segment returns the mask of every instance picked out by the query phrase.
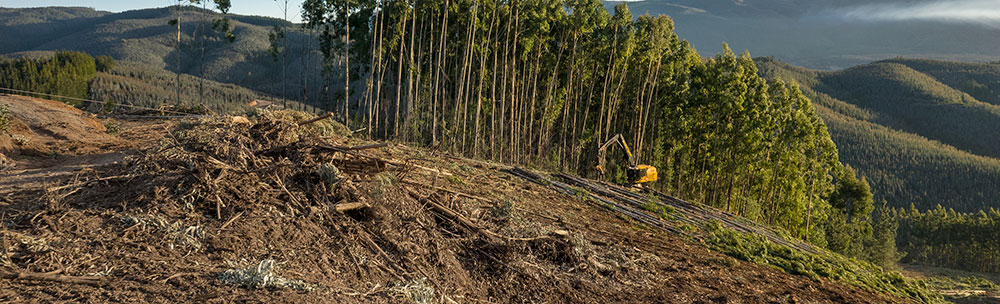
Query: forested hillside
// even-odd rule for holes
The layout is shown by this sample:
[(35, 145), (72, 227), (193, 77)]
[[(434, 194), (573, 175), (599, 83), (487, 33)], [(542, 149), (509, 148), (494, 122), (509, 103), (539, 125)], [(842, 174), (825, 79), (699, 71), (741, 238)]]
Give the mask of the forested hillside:
[(82, 7), (47, 7), (43, 8), (26, 8), (22, 9), (6, 8), (0, 8), (0, 33), (4, 38), (4, 43), (0, 44), (0, 53), (11, 53), (35, 49), (35, 47), (55, 38), (68, 35), (83, 27), (92, 26), (95, 20), (110, 13)]
[[(183, 6), (110, 13), (86, 8), (51, 8), (0, 9), (0, 37), (5, 37), (0, 53), (9, 57), (32, 56), (36, 57), (49, 51), (65, 50), (82, 51), (94, 56), (107, 55), (120, 62), (128, 62), (126, 69), (142, 71), (153, 74), (179, 73), (189, 75), (181, 78), (183, 101), (189, 105), (199, 103), (207, 97), (209, 101), (222, 103), (244, 97), (243, 93), (219, 99), (217, 92), (197, 92), (201, 86), (199, 78), (249, 88), (269, 95), (276, 99), (283, 97), (307, 102), (324, 97), (318, 45), (305, 29), (278, 19), (255, 16), (223, 15), (219, 10), (209, 7), (205, 7)], [(230, 43), (224, 34), (213, 29), (213, 21), (228, 18), (234, 40)], [(277, 28), (283, 32), (283, 38), (272, 42), (268, 35)], [(175, 79), (159, 88), (165, 91), (176, 90)], [(177, 42), (177, 26), (171, 22), (180, 18), (180, 43)], [(189, 90), (195, 90), (197, 99), (187, 95)], [(273, 56), (269, 51), (273, 44), (277, 52)], [(331, 75), (329, 81), (337, 80), (336, 75)]]
[[(188, 75), (182, 75), (182, 84), (186, 83), (180, 91), (181, 104), (177, 103), (176, 79), (174, 74), (136, 62), (116, 62), (108, 56), (93, 57), (83, 52), (60, 51), (23, 53), (16, 59), (0, 58), (0, 92), (25, 94), (29, 92), (42, 93), (28, 95), (58, 100), (94, 111), (116, 111), (124, 108), (117, 105), (151, 108), (170, 107), (204, 110), (223, 113), (238, 113), (247, 109), (247, 103), (254, 100), (275, 98), (240, 86), (212, 81)], [(314, 112), (318, 109), (293, 100), (288, 100), (288, 107)], [(92, 99), (85, 103), (80, 99)]]
[(932, 77), (938, 81), (970, 95), (980, 101), (1000, 106), (1000, 62), (988, 63), (971, 63), (933, 60), (895, 58), (884, 62), (901, 64)]
[[(853, 166), (870, 181), (876, 200), (884, 200), (894, 207), (908, 207), (911, 203), (922, 210), (929, 210), (939, 204), (962, 211), (972, 212), (1000, 205), (1000, 161), (996, 157), (1000, 151), (1000, 145), (996, 145), (1000, 116), (995, 104), (979, 101), (973, 94), (990, 98), (984, 91), (992, 90), (997, 80), (988, 77), (997, 68), (997, 64), (971, 64), (921, 60), (894, 59), (836, 72), (819, 72), (790, 66), (771, 59), (764, 58), (756, 60), (764, 77), (790, 79), (802, 84), (804, 93), (816, 104), (838, 147), (842, 161)], [(961, 86), (976, 80), (979, 86)]]
[[(96, 100), (111, 101), (120, 104), (148, 107), (158, 107), (162, 105), (176, 105), (175, 75), (164, 70), (152, 68), (144, 64), (132, 62), (118, 62), (112, 70), (98, 73), (89, 86), (89, 97)], [(204, 104), (206, 108), (217, 112), (228, 113), (245, 109), (248, 102), (254, 100), (271, 98), (259, 92), (235, 85), (206, 80), (202, 90), (199, 85), (203, 79), (184, 74), (181, 82), (186, 84), (181, 91), (182, 106), (190, 107)], [(296, 101), (293, 107), (302, 108)]]
[[(88, 85), (97, 72), (97, 65), (94, 58), (84, 53), (78, 52), (61, 51), (55, 53), (51, 56), (38, 58), (27, 58), (14, 60), (0, 58), (0, 88), (10, 89), (47, 94), (51, 94), (73, 98), (88, 98)], [(78, 104), (78, 101), (70, 99), (61, 100), (73, 104)]]

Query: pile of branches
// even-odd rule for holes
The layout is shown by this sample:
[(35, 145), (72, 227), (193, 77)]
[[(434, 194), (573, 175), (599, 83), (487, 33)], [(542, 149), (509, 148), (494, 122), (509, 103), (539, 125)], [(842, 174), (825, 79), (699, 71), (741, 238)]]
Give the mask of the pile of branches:
[[(0, 279), (62, 281), (89, 284), (144, 282), (154, 277), (161, 282), (196, 281), (227, 290), (236, 285), (249, 288), (286, 287), (297, 292), (327, 287), (366, 297), (381, 288), (385, 297), (438, 298), (445, 289), (473, 299), (493, 299), (499, 302), (542, 302), (546, 299), (581, 300), (574, 294), (553, 293), (554, 289), (571, 290), (576, 278), (604, 278), (623, 269), (615, 260), (632, 261), (634, 255), (599, 249), (580, 235), (535, 224), (519, 216), (512, 205), (423, 182), (446, 171), (419, 166), (412, 157), (404, 161), (372, 155), (401, 155), (400, 151), (372, 152), (386, 144), (346, 146), (350, 132), (328, 119), (316, 120), (305, 112), (265, 111), (249, 117), (207, 116), (196, 122), (184, 122), (167, 132), (162, 141), (115, 167), (102, 167), (95, 178), (47, 188), (54, 202), (36, 215), (25, 213), (17, 218), (25, 229), (47, 225), (61, 238), (92, 238), (93, 242), (51, 241), (52, 248), (14, 248), (18, 258), (10, 264), (32, 272), (0, 274)], [(70, 279), (49, 272), (65, 260), (80, 260), (79, 264), (102, 263), (118, 269), (101, 272), (72, 271)], [(279, 275), (277, 265), (288, 271)], [(47, 251), (45, 259), (36, 257)]]
[[(110, 203), (129, 202), (171, 215), (180, 215), (195, 211), (209, 217), (219, 218), (252, 209), (273, 208), (290, 215), (309, 212), (310, 207), (323, 206), (344, 196), (332, 187), (339, 178), (330, 172), (333, 165), (354, 161), (350, 156), (342, 156), (316, 149), (325, 145), (320, 137), (332, 135), (333, 123), (327, 120), (308, 125), (298, 125), (305, 113), (263, 111), (250, 118), (238, 117), (208, 116), (194, 123), (183, 123), (174, 130), (170, 130), (158, 146), (127, 160), (117, 176), (126, 181), (128, 191), (114, 191), (119, 198), (96, 200)], [(110, 193), (91, 193), (104, 196)]]

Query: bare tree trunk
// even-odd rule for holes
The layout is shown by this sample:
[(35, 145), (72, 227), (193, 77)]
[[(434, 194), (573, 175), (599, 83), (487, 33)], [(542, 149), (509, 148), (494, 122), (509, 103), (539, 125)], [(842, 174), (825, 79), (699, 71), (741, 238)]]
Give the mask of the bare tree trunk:
[[(594, 67), (590, 69), (593, 80), (592, 80), (588, 90), (588, 95), (584, 101), (584, 110), (583, 117), (582, 121), (580, 125), (580, 133), (582, 134), (585, 130), (588, 123), (590, 110), (594, 92), (597, 86), (597, 79), (593, 76), (599, 63), (594, 62)], [(579, 151), (583, 149), (572, 149), (577, 152), (576, 165), (579, 166), (580, 162), (580, 158), (582, 158), (583, 152)], [(574, 129), (574, 143), (577, 139), (576, 132)]]
[[(556, 64), (552, 70), (547, 86), (546, 98), (543, 107), (544, 110), (540, 118), (537, 143), (538, 147), (536, 153), (537, 157), (541, 159), (544, 158), (543, 154), (544, 148), (550, 143), (549, 134), (551, 132), (552, 126), (545, 121), (546, 116), (551, 109), (552, 103), (556, 96), (554, 96), (555, 92), (556, 80), (558, 77), (558, 71), (560, 70), (561, 58), (564, 50), (563, 43), (560, 41)], [(570, 84), (572, 81), (572, 65), (569, 75)], [(566, 121), (565, 111), (562, 120)], [(565, 41), (565, 36), (563, 41)]]
[[(624, 81), (627, 77), (628, 65), (628, 61), (624, 59), (622, 66), (622, 71), (620, 74), (618, 83), (613, 90), (613, 92), (609, 101), (608, 115), (606, 117), (606, 121), (605, 130), (611, 130), (612, 123), (619, 109), (620, 99), (621, 93), (624, 86)], [(614, 132), (609, 132), (605, 134), (608, 135)]]
[(384, 73), (384, 63), (382, 59), (383, 49), (382, 51), (384, 36), (383, 38), (384, 28), (384, 15), (382, 10), (379, 9), (377, 19), (377, 33), (378, 37), (377, 50), (377, 55), (375, 58), (376, 65), (372, 71), (373, 73), (377, 72), (378, 82), (375, 92), (374, 99), (370, 101), (370, 108), (368, 133), (370, 139), (373, 131), (373, 119), (375, 124), (374, 128), (378, 128), (378, 109), (380, 108), (381, 98), (381, 90)]
[[(305, 44), (306, 46), (303, 51), (302, 62), (302, 74), (303, 84), (302, 99), (304, 104), (309, 104), (309, 91), (308, 82), (310, 74), (309, 69), (311, 61), (310, 57), (311, 49), (311, 44), (313, 36), (313, 29), (309, 29), (309, 35), (305, 38), (306, 42)], [(320, 107), (314, 107), (315, 109)]]
[(603, 123), (606, 112), (609, 86), (610, 86), (611, 80), (615, 75), (616, 58), (617, 50), (618, 27), (616, 26), (613, 38), (613, 43), (611, 46), (611, 54), (608, 60), (607, 73), (604, 80), (604, 84), (601, 96), (601, 103), (600, 114), (597, 125), (597, 145), (601, 145), (609, 135), (607, 135), (608, 131), (603, 129)]
[[(425, 20), (430, 18), (421, 18), (421, 22), (420, 41), (418, 45), (418, 52), (415, 66), (416, 78), (414, 88), (413, 101), (409, 106), (409, 113), (414, 113), (415, 119), (419, 120), (424, 119), (427, 111), (417, 108), (420, 98), (420, 92), (424, 81), (423, 72), (423, 66), (425, 58), (431, 56), (425, 56), (425, 51), (431, 48), (434, 44), (433, 34), (434, 22), (430, 22), (429, 26), (425, 21)], [(424, 41), (429, 39), (428, 46), (424, 48)], [(426, 132), (426, 130), (419, 130), (418, 128), (417, 132)], [(428, 58), (430, 62), (434, 61)], [(416, 134), (408, 134), (408, 136)], [(425, 138), (417, 138), (421, 140)], [(408, 114), (408, 120), (410, 117)]]
[[(282, 99), (283, 107), (287, 107), (287, 50), (288, 52), (287, 36), (287, 32), (282, 39), (283, 50), (282, 51)], [(282, 8), (284, 20), (288, 23), (288, 4), (289, 0), (285, 0)], [(304, 103), (300, 105), (303, 107), (306, 105)]]
[[(532, 78), (532, 87), (530, 99), (530, 104), (526, 110), (529, 112), (526, 119), (524, 128), (526, 128), (526, 132), (522, 132), (521, 136), (523, 136), (522, 144), (525, 148), (522, 153), (522, 157), (530, 156), (530, 150), (526, 149), (531, 146), (531, 140), (533, 137), (533, 125), (535, 125), (537, 89), (538, 77), (540, 73), (540, 67), (541, 47), (539, 46), (536, 53), (537, 54), (534, 66), (535, 66)], [(541, 120), (539, 120), (539, 128), (541, 128)], [(555, 69), (551, 72), (555, 73)]]
[(182, 14), (180, 1), (177, 2), (176, 36), (176, 101), (176, 105), (179, 106), (181, 105), (181, 90), (182, 86), (181, 81), (181, 20)]
[[(494, 41), (493, 68), (491, 69), (492, 73), (492, 79), (490, 84), (491, 94), (491, 109), (490, 148), (490, 159), (497, 160), (496, 143), (497, 123), (497, 98), (496, 94), (497, 88), (497, 77), (500, 73), (499, 66), (499, 57), (500, 39), (499, 28), (498, 30), (497, 37)], [(504, 66), (506, 59), (506, 43), (504, 43)], [(505, 38), (508, 32), (509, 34), (509, 23), (504, 35)]]
[[(641, 119), (642, 122), (640, 130), (641, 133), (639, 142), (636, 144), (638, 145), (637, 149), (641, 150), (645, 143), (645, 137), (643, 136), (647, 132), (647, 128), (651, 128), (656, 124), (649, 124), (649, 118), (652, 106), (656, 101), (656, 97), (658, 96), (657, 91), (659, 82), (654, 80), (651, 89), (649, 93), (650, 95), (647, 101), (646, 108), (643, 116)], [(654, 75), (655, 78), (659, 75), (661, 67), (661, 60), (662, 59), (658, 58)]]
[(374, 107), (373, 111), (375, 116), (374, 119), (375, 122), (374, 131), (370, 126), (369, 131), (369, 138), (371, 138), (371, 132), (375, 132), (377, 136), (377, 131), (381, 126), (380, 112), (384, 107), (381, 93), (384, 81), (386, 67), (388, 62), (383, 60), (384, 46), (384, 30), (385, 26), (384, 22), (384, 11), (380, 11), (379, 16), (379, 30), (378, 37), (379, 35), (377, 64), (378, 68), (378, 80), (375, 92)]
[[(446, 46), (445, 35), (447, 31), (448, 23), (448, 12), (450, 5), (450, 0), (445, 0), (445, 6), (443, 12), (443, 23), (440, 34), (438, 53), (438, 62), (435, 68), (435, 74), (434, 89), (432, 97), (432, 147), (438, 147), (438, 142), (437, 135), (438, 131), (437, 106), (439, 98), (440, 100), (439, 89), (440, 83), (443, 82), (441, 75), (445, 65), (445, 60)], [(441, 99), (442, 107), (445, 102)], [(445, 115), (442, 112), (442, 117)]]
[[(485, 77), (487, 54), (495, 54), (495, 47), (493, 51), (482, 50), (480, 57), (479, 86), (476, 99), (477, 103), (476, 112), (474, 121), (475, 125), (472, 155), (476, 157), (480, 156), (479, 151), (480, 136), (481, 116), (481, 112), (483, 92), (483, 88), (485, 85)], [(490, 27), (483, 43), (488, 45), (490, 39), (493, 39), (493, 29), (496, 22), (496, 7), (495, 5), (491, 17)]]
[[(397, 58), (397, 74), (396, 97), (393, 120), (393, 137), (398, 137), (399, 133), (399, 120), (401, 103), (402, 81), (403, 76), (402, 75), (403, 60), (406, 37), (406, 22), (408, 16), (404, 15), (401, 22), (400, 33), (400, 41), (398, 44), (399, 50), (399, 54)], [(389, 138), (388, 133), (384, 137)], [(388, 131), (388, 124), (386, 127)]]
[[(507, 90), (510, 67), (509, 61), (511, 39), (511, 27), (514, 22), (514, 15), (512, 10), (508, 15), (507, 29), (505, 33), (503, 64), (503, 77), (501, 78), (500, 103), (500, 108), (498, 112), (501, 123), (498, 125), (499, 129), (499, 140), (504, 142), (507, 146), (510, 143), (505, 141), (505, 130), (503, 121), (506, 116), (506, 109), (508, 98)], [(502, 163), (504, 158), (505, 152), (494, 149), (493, 151), (499, 156), (495, 158)], [(505, 145), (501, 144), (500, 150), (503, 150)]]
[(452, 127), (453, 131), (452, 145), (452, 151), (457, 151), (459, 141), (464, 141), (464, 137), (460, 137), (458, 130), (460, 124), (459, 120), (461, 111), (461, 104), (464, 98), (466, 81), (466, 73), (471, 70), (470, 65), (471, 50), (473, 41), (472, 37), (475, 27), (473, 23), (478, 7), (476, 4), (472, 11), (472, 19), (467, 29), (465, 43), (463, 43), (463, 53), (461, 59), (461, 66), (458, 77), (458, 85), (455, 97), (453, 111)]
[[(415, 1), (411, 13), (411, 31), (408, 66), (407, 105), (406, 117), (403, 125), (405, 129), (409, 125), (405, 122), (409, 121), (411, 114), (412, 116), (414, 103), (416, 99), (414, 95), (414, 71), (419, 67), (419, 63), (415, 63), (414, 58), (415, 40), (418, 33), (418, 30), (416, 26), (416, 13), (417, 9)], [(403, 140), (407, 141), (407, 132), (404, 132)], [(421, 19), (421, 28), (423, 28), (423, 19)], [(397, 127), (397, 137), (399, 137), (399, 131)], [(421, 40), (421, 46), (422, 44), (422, 38)]]
[(344, 70), (345, 68), (344, 104), (343, 111), (344, 115), (344, 126), (349, 129), (349, 123), (350, 117), (348, 112), (350, 93), (350, 23), (349, 25), (350, 12), (349, 1), (345, 7), (346, 19), (345, 26), (346, 30), (345, 51), (345, 63)]
[(199, 82), (199, 105), (205, 107), (204, 100), (204, 86), (205, 74), (204, 76), (205, 68), (205, 43), (204, 24), (206, 17), (205, 13), (206, 9), (207, 1), (202, 1), (202, 21), (197, 31), (199, 36), (200, 44), (200, 53)]
[[(462, 125), (462, 137), (460, 150), (463, 155), (467, 152), (468, 130), (469, 99), (471, 98), (474, 72), (473, 71), (473, 57), (475, 53), (475, 49), (472, 48), (473, 45), (477, 45), (477, 38), (479, 15), (479, 3), (475, 1), (476, 9), (474, 9), (471, 34), (471, 42), (469, 45), (469, 55), (467, 59), (469, 68), (466, 74), (464, 82), (468, 85), (465, 88), (465, 95), (463, 99), (464, 104), (462, 118), (461, 117)], [(482, 53), (480, 53), (480, 57), (482, 57)]]
[(363, 109), (362, 117), (363, 123), (367, 124), (365, 131), (368, 137), (371, 138), (371, 134), (373, 113), (373, 91), (374, 79), (378, 70), (376, 58), (377, 45), (375, 42), (378, 38), (379, 17), (377, 11), (375, 11), (375, 15), (372, 34), (372, 45), (370, 46), (371, 52), (369, 59), (369, 70), (365, 82), (365, 94), (359, 102), (359, 112)]
[[(511, 66), (510, 85), (511, 90), (509, 95), (511, 108), (511, 118), (516, 124), (517, 118), (517, 111), (518, 99), (516, 95), (517, 91), (517, 82), (518, 74), (517, 65), (519, 56), (517, 56), (518, 44), (517, 44), (520, 31), (519, 22), (520, 21), (519, 14), (520, 13), (519, 9), (515, 6), (515, 12), (514, 36), (512, 41), (513, 47), (512, 53), (513, 57), (510, 62)], [(515, 161), (516, 145), (516, 141), (515, 132), (516, 126), (512, 126), (508, 129), (512, 132), (509, 139), (510, 162)]]

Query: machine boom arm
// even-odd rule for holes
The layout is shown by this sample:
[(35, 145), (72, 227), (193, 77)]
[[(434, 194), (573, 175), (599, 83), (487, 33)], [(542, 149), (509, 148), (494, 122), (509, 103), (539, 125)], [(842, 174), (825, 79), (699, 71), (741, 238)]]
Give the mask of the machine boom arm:
[(598, 162), (599, 160), (598, 170), (604, 173), (606, 161), (605, 159), (606, 157), (607, 148), (612, 145), (616, 143), (624, 150), (628, 158), (628, 166), (633, 167), (637, 166), (637, 162), (624, 139), (621, 134), (616, 134), (616, 135), (603, 144), (599, 149)]

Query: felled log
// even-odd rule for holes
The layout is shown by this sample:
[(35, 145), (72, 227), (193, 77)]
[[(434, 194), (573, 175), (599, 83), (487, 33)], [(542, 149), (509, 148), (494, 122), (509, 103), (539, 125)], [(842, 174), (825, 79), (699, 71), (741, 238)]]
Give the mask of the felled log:
[(333, 116), (332, 112), (325, 114), (315, 118), (305, 121), (299, 122), (297, 125), (302, 126), (314, 123), (324, 119), (329, 118)]
[(104, 281), (101, 277), (91, 276), (70, 276), (58, 274), (39, 273), (27, 272), (8, 272), (0, 271), (0, 278), (15, 280), (26, 280), (45, 281), (67, 283), (93, 285), (103, 285)]

